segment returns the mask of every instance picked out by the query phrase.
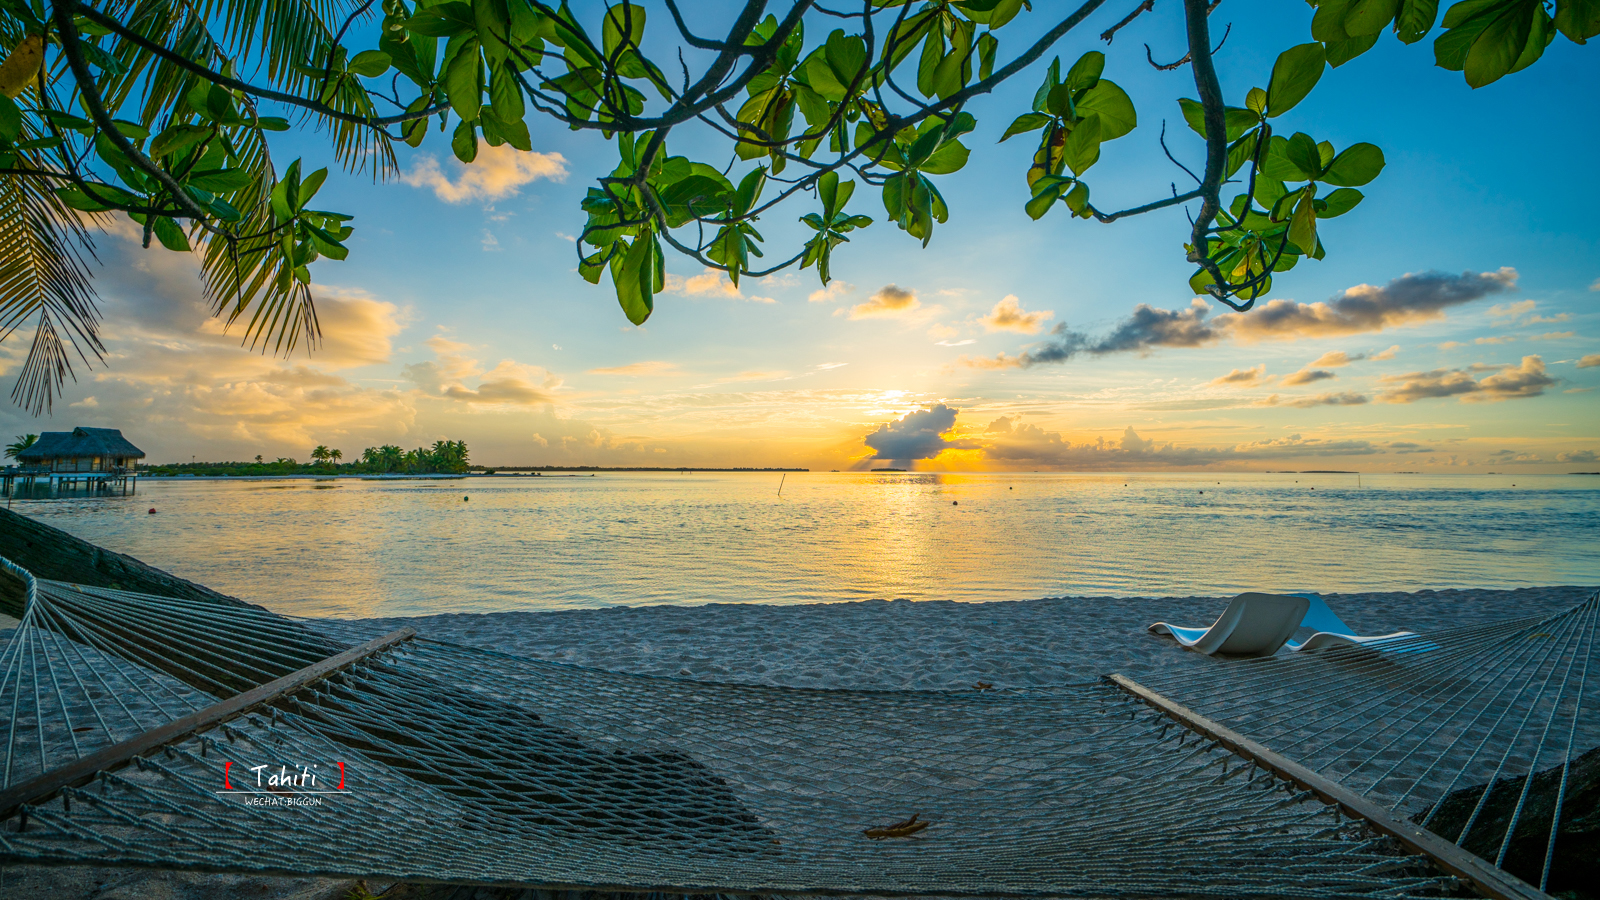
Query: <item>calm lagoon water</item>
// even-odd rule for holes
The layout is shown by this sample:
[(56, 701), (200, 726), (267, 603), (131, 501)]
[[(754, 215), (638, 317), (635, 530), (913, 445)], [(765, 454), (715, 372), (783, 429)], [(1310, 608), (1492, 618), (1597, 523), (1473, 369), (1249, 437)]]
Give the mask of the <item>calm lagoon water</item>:
[(1249, 589), (1359, 591), (1600, 584), (1600, 477), (1361, 475), (1266, 474), (877, 474), (813, 472), (780, 474), (600, 474), (595, 477), (483, 477), (446, 481), (141, 479), (136, 496), (15, 499), (13, 509), (235, 596), (287, 613), (357, 617), (706, 602), (802, 603), (895, 598), (988, 601), (1071, 595), (1218, 595)]

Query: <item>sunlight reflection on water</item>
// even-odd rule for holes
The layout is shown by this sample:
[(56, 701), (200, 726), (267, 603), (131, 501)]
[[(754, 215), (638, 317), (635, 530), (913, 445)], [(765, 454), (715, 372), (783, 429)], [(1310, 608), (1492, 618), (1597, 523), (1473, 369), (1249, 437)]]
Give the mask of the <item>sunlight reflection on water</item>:
[(295, 614), (365, 616), (703, 602), (803, 603), (878, 598), (996, 600), (1068, 595), (1217, 595), (1248, 589), (1359, 591), (1600, 583), (1600, 477), (1361, 475), (1313, 474), (872, 474), (788, 473), (779, 498), (779, 474), (601, 474), (597, 477), (498, 477), (448, 481), (143, 479), (134, 497), (17, 499), (13, 509), (233, 595)]

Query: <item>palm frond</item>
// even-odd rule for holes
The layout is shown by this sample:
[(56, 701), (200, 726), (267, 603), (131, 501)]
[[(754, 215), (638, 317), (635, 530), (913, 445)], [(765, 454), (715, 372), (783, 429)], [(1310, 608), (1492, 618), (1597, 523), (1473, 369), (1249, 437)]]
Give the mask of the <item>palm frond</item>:
[[(86, 264), (93, 256), (93, 246), (80, 214), (68, 208), (36, 179), (0, 174), (0, 342), (31, 321), (35, 324), (31, 348), (11, 395), (14, 401), (36, 414), (53, 409), (53, 401), (69, 376), (74, 377), (68, 344), (88, 366), (90, 353), (96, 360), (103, 359), (104, 347), (98, 335), (100, 315)], [(42, 167), (36, 157), (27, 161), (34, 167)]]

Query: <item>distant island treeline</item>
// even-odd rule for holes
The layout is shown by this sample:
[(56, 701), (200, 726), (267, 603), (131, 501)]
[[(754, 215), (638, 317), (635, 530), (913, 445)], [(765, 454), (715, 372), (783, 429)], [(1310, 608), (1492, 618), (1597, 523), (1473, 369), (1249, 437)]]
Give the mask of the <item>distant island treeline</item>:
[(421, 447), (407, 451), (393, 444), (366, 448), (359, 459), (345, 463), (341, 451), (320, 445), (312, 450), (310, 463), (282, 457), (270, 461), (259, 455), (252, 461), (202, 462), (155, 464), (141, 467), (140, 474), (154, 477), (195, 476), (200, 477), (314, 475), (366, 475), (495, 474), (499, 472), (773, 472), (809, 472), (804, 468), (757, 467), (656, 467), (634, 466), (489, 466), (470, 464), (466, 441), (439, 440), (431, 447)]
[(158, 464), (141, 467), (140, 474), (153, 477), (186, 475), (205, 476), (240, 476), (360, 474), (464, 474), (476, 468), (469, 464), (467, 443), (463, 441), (439, 440), (430, 447), (403, 450), (394, 444), (366, 448), (359, 459), (344, 464), (342, 451), (318, 445), (312, 452), (312, 461), (307, 463), (282, 457), (269, 461), (258, 455), (253, 462), (201, 462)]

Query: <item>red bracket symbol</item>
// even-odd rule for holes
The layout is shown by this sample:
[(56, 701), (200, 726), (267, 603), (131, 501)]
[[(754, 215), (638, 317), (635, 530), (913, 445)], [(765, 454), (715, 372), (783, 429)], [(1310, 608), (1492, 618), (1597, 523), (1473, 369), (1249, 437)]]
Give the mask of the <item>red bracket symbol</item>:
[(228, 777), (228, 771), (233, 762), (229, 761), (225, 763), (224, 774), (225, 790), (232, 790), (232, 787)]
[(345, 778), (345, 764), (342, 762), (338, 762), (337, 764), (341, 772), (341, 777), (337, 790), (344, 790)]

